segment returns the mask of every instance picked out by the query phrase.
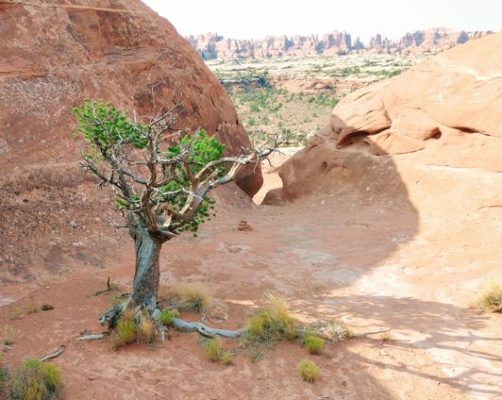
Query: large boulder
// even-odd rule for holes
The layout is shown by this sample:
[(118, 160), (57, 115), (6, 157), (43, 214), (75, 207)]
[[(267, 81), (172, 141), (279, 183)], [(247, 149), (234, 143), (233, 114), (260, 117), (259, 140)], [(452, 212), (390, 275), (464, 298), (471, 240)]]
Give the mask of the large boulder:
[[(72, 135), (75, 125), (71, 112), (72, 107), (80, 104), (86, 98), (99, 98), (139, 116), (149, 116), (180, 103), (177, 126), (194, 130), (200, 127), (217, 136), (226, 146), (226, 154), (235, 154), (250, 143), (230, 99), (222, 87), (197, 54), (168, 21), (160, 17), (139, 0), (46, 0), (38, 2), (16, 2), (0, 4), (0, 47), (0, 167), (2, 174), (0, 181), (0, 270), (5, 264), (13, 274), (30, 274), (28, 267), (38, 258), (42, 267), (57, 269), (70, 263), (65, 257), (69, 254), (86, 263), (96, 263), (107, 243), (98, 236), (108, 237), (111, 230), (102, 227), (114, 220), (107, 206), (84, 179), (78, 168), (81, 139)], [(239, 187), (252, 196), (262, 184), (261, 171), (238, 180)], [(96, 244), (96, 248), (86, 254), (84, 250)]]

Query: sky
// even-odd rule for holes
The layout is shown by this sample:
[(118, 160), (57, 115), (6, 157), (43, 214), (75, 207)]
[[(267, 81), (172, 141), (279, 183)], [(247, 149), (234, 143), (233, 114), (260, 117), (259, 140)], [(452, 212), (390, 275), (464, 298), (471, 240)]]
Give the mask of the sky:
[(268, 35), (317, 34), (328, 33), (336, 30), (350, 32), (353, 38), (359, 36), (365, 42), (377, 32), (392, 39), (399, 39), (404, 33), (434, 27), (445, 27), (457, 30), (492, 30), (497, 31), (502, 29), (502, 0), (316, 0), (248, 0), (244, 2), (236, 0), (142, 0), (158, 13), (169, 20), (183, 36), (212, 32), (231, 38), (262, 38)]

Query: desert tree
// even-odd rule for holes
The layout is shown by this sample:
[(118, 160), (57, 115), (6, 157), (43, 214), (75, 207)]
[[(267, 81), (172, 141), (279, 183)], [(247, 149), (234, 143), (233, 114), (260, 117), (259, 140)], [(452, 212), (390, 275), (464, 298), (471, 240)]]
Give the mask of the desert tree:
[[(125, 301), (104, 312), (100, 318), (100, 323), (114, 328), (126, 311), (135, 315), (146, 315), (154, 320), (158, 320), (157, 296), (159, 285), (159, 257), (162, 245), (186, 231), (195, 232), (200, 224), (208, 217), (213, 201), (207, 197), (211, 190), (233, 181), (241, 174), (252, 173), (261, 160), (265, 158), (275, 149), (277, 142), (257, 149), (252, 146), (242, 149), (242, 155), (230, 157), (224, 155), (224, 145), (201, 129), (193, 133), (176, 130), (177, 105), (167, 112), (160, 113), (141, 122), (107, 103), (93, 100), (85, 102), (73, 111), (78, 123), (77, 130), (87, 144), (82, 154), (82, 168), (97, 177), (99, 185), (107, 187), (113, 191), (115, 204), (122, 212), (130, 235), (134, 242), (136, 259), (132, 290)], [(173, 325), (186, 330), (196, 330), (208, 336), (238, 336), (240, 331), (229, 331), (209, 328), (199, 323), (189, 323), (177, 318)]]

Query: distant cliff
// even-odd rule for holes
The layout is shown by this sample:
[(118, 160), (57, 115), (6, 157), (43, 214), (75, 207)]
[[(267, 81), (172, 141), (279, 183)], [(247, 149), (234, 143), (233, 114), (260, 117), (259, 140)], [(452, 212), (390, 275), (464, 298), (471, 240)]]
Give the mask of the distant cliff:
[(383, 37), (378, 33), (365, 45), (358, 37), (354, 41), (350, 33), (342, 32), (337, 32), (321, 35), (302, 36), (298, 35), (292, 36), (267, 37), (261, 40), (251, 39), (238, 40), (225, 38), (219, 35), (211, 33), (195, 36), (189, 36), (187, 39), (195, 49), (199, 52), (203, 59), (265, 58), (269, 57), (292, 56), (331, 55), (346, 54), (356, 52), (387, 53), (436, 53), (466, 42), (471, 39), (481, 37), (493, 32), (488, 31), (477, 31), (473, 32), (459, 31), (454, 31), (444, 28), (435, 28), (405, 34), (400, 40), (396, 41)]

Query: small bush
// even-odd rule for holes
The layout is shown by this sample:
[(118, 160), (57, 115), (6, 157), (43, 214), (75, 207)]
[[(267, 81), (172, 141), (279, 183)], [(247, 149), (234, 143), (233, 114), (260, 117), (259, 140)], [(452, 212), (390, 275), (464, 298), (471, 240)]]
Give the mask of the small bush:
[(213, 339), (206, 339), (202, 341), (202, 345), (204, 352), (208, 359), (214, 362), (222, 362), (225, 364), (233, 364), (233, 355), (229, 352), (225, 351), (222, 347), (221, 342), (217, 337)]
[(115, 334), (113, 340), (113, 348), (117, 349), (123, 346), (134, 342), (137, 338), (137, 327), (135, 323), (131, 319), (123, 317), (118, 323), (115, 329)]
[(325, 342), (323, 339), (316, 336), (310, 335), (309, 335), (304, 338), (304, 345), (310, 354), (320, 354), (324, 348)]
[(164, 292), (161, 296), (162, 299), (167, 301), (174, 307), (181, 311), (185, 311), (204, 312), (210, 307), (213, 301), (213, 298), (207, 286), (200, 283), (183, 283), (175, 286)]
[(33, 359), (24, 361), (14, 374), (10, 383), (10, 395), (9, 399), (14, 400), (51, 400), (60, 398), (63, 386), (62, 381), (62, 374), (58, 367), (52, 364)]
[(298, 365), (298, 369), (304, 381), (312, 383), (316, 381), (320, 375), (320, 368), (313, 361), (306, 359), (304, 359), (300, 361)]
[(159, 319), (162, 324), (166, 326), (170, 325), (173, 323), (174, 319), (178, 317), (179, 313), (175, 310), (163, 309), (161, 312)]
[(486, 312), (493, 312), (502, 313), (502, 285), (497, 283), (493, 283), (485, 289), (478, 302), (478, 307)]
[(246, 332), (246, 338), (252, 342), (273, 343), (279, 340), (284, 339), (292, 340), (297, 336), (295, 330), (294, 321), (290, 316), (286, 303), (280, 298), (269, 295), (269, 300), (270, 306), (258, 309), (248, 322)]

